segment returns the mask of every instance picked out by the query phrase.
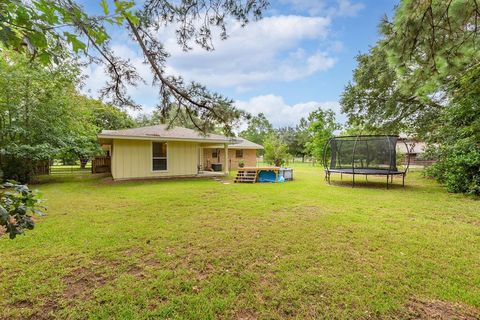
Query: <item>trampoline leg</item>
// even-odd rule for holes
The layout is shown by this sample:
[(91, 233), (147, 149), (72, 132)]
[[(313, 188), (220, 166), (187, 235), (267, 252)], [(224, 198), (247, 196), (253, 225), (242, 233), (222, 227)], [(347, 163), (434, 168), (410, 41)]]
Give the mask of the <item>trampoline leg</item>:
[(391, 175), (391, 183), (393, 183), (393, 175)]
[(389, 189), (389, 175), (387, 175), (387, 189)]
[(405, 190), (405, 174), (403, 174), (402, 177), (402, 185)]
[(368, 175), (365, 175), (366, 181), (368, 181)]
[(352, 189), (355, 185), (355, 174), (353, 174), (352, 185)]
[(343, 180), (343, 173), (341, 173), (341, 180)]

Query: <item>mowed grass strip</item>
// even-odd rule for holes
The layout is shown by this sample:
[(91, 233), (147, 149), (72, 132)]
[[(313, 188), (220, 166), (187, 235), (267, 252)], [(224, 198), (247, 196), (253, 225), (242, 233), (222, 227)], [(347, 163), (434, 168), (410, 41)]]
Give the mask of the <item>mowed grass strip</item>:
[[(13, 241), (2, 237), (0, 244), (0, 318), (140, 319), (157, 318), (205, 319), (356, 318), (406, 318), (414, 313), (445, 312), (458, 309), (474, 316), (480, 307), (480, 203), (478, 199), (446, 193), (442, 187), (416, 173), (407, 176), (406, 189), (402, 189), (400, 179), (394, 179), (394, 188), (386, 191), (384, 178), (357, 178), (358, 187), (350, 188), (351, 177), (332, 176), (333, 186), (324, 182), (321, 168), (298, 164), (294, 166), (295, 181), (276, 184), (226, 184), (211, 180), (173, 180), (112, 183), (103, 178), (88, 176), (50, 178), (48, 182), (37, 185), (48, 205), (48, 215), (38, 219), (36, 228)], [(443, 306), (445, 310), (435, 311), (434, 306)]]

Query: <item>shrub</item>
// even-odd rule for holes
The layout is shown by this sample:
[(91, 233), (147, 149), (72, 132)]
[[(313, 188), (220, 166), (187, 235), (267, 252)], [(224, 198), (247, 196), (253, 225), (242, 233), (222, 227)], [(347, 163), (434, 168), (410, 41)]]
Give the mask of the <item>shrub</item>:
[(241, 168), (243, 168), (245, 165), (245, 160), (244, 159), (240, 159), (238, 162), (238, 166)]
[(424, 171), (426, 175), (435, 178), (440, 182), (445, 184), (449, 192), (474, 194), (475, 195), (480, 195), (480, 147), (475, 142), (462, 140), (455, 144), (442, 146), (436, 150), (438, 161)]
[(37, 194), (29, 189), (26, 185), (18, 184), (12, 181), (0, 185), (0, 236), (5, 233), (9, 234), (10, 239), (14, 239), (18, 234), (22, 234), (26, 230), (30, 230), (34, 228), (34, 222), (31, 215), (28, 213), (33, 213), (41, 215), (44, 213), (41, 210), (46, 208), (39, 205), (41, 201), (38, 199)]

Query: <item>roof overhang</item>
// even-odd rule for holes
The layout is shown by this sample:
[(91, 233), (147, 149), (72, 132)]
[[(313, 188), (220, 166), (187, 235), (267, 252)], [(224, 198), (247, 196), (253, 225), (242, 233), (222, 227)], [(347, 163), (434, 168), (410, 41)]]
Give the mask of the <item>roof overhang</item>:
[(262, 150), (265, 148), (261, 147), (257, 147), (249, 146), (251, 147), (240, 146), (232, 145), (228, 148), (232, 149), (236, 149), (249, 150)]
[(200, 138), (196, 139), (188, 138), (175, 138), (171, 137), (149, 136), (131, 136), (121, 135), (123, 136), (116, 135), (102, 134), (98, 134), (97, 137), (100, 142), (104, 141), (117, 140), (130, 140), (163, 141), (167, 141), (190, 142), (209, 143), (232, 144), (236, 144), (241, 141), (233, 139), (216, 139)]
[[(229, 147), (229, 149), (235, 149), (250, 150), (254, 150), (265, 149), (262, 147), (248, 146), (244, 146), (233, 144), (232, 143)], [(207, 145), (209, 146), (205, 146), (205, 148), (212, 148), (210, 149), (218, 148), (222, 148), (222, 146), (218, 145)]]

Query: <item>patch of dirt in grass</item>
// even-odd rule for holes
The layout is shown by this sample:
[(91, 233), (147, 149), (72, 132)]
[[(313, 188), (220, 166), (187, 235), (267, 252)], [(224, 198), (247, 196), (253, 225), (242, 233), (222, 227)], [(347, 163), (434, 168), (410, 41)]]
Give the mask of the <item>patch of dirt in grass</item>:
[(132, 275), (137, 278), (140, 279), (146, 278), (146, 273), (145, 275), (144, 269), (137, 265), (132, 265), (128, 270), (128, 274)]
[(35, 307), (34, 303), (28, 300), (21, 300), (13, 303), (10, 306), (18, 310), (23, 310), (18, 317), (9, 317), (0, 315), (0, 320), (24, 319), (45, 320), (50, 319), (54, 319), (53, 315), (59, 308), (57, 299), (47, 298), (41, 300), (39, 306)]
[(59, 306), (57, 300), (53, 299), (48, 299), (42, 306), (41, 311), (35, 313), (31, 318), (32, 319), (37, 319), (41, 320), (46, 319), (51, 319), (53, 318), (51, 314), (54, 314), (59, 308)]
[(33, 303), (31, 301), (27, 300), (20, 300), (15, 302), (11, 305), (15, 308), (26, 308), (31, 309), (33, 307)]
[(70, 300), (75, 299), (87, 297), (91, 294), (93, 290), (106, 284), (107, 280), (108, 280), (106, 276), (99, 273), (94, 272), (91, 268), (81, 267), (76, 269), (68, 276), (64, 277), (63, 281), (66, 285), (66, 289), (64, 290), (63, 295), (65, 298)]
[(414, 299), (407, 304), (407, 313), (401, 318), (412, 320), (416, 319), (421, 320), (425, 319), (444, 320), (452, 319), (463, 320), (476, 320), (480, 319), (480, 310), (474, 308), (463, 304), (437, 300)]
[(135, 246), (124, 251), (123, 254), (124, 255), (129, 257), (138, 255), (138, 254), (143, 252), (143, 249), (139, 247), (135, 247)]
[(169, 300), (168, 301), (167, 297), (157, 297), (155, 298), (150, 300), (148, 304), (148, 309), (151, 311), (153, 311), (162, 305), (166, 304)]
[(259, 318), (255, 315), (255, 313), (249, 310), (248, 310), (243, 309), (238, 311), (233, 315), (232, 319), (241, 320), (254, 320)]
[(128, 270), (127, 273), (134, 276), (135, 277), (140, 279), (144, 279), (147, 278), (148, 274), (148, 268), (152, 269), (156, 269), (160, 264), (158, 260), (151, 254), (147, 254), (147, 255), (140, 257), (137, 263), (135, 263), (129, 266), (127, 270)]

